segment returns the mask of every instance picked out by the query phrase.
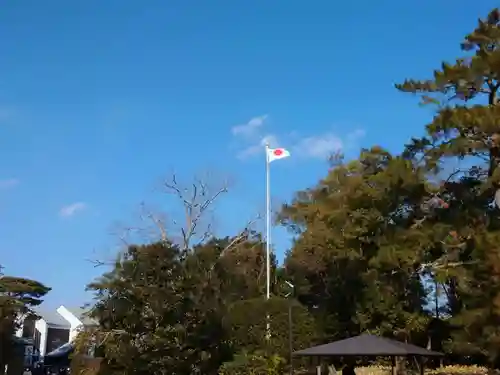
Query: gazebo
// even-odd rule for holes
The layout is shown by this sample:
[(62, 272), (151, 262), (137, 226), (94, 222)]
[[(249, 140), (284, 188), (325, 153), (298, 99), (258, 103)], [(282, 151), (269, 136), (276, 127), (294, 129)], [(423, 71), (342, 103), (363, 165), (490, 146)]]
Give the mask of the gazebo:
[(411, 356), (419, 359), (420, 366), (420, 373), (423, 374), (423, 364), (421, 359), (424, 357), (435, 357), (442, 356), (442, 353), (429, 350), (413, 345), (390, 339), (368, 334), (364, 334), (354, 337), (294, 352), (292, 356), (306, 356), (319, 358), (326, 357), (353, 357), (357, 356), (374, 357), (383, 356), (392, 358), (392, 373), (395, 375), (395, 357), (407, 357)]

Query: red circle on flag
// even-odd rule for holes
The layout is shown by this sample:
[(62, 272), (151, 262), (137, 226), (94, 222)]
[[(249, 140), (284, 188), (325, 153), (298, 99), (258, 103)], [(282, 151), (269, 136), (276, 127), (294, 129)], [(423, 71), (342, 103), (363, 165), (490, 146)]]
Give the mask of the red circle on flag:
[(279, 156), (284, 152), (280, 149), (276, 149), (275, 151), (274, 149), (274, 155)]

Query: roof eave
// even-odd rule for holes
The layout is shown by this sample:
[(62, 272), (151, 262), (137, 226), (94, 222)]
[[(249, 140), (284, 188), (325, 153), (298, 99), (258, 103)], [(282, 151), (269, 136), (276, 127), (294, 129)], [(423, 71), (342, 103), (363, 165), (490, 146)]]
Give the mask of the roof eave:
[(409, 356), (430, 357), (440, 357), (445, 355), (443, 353), (435, 352), (431, 352), (423, 354), (424, 353), (370, 353), (359, 354), (347, 353), (333, 353), (319, 352), (315, 353), (298, 351), (291, 354), (294, 356), (307, 356), (311, 357), (312, 356), (331, 357), (352, 356), (356, 356), (360, 357), (364, 356), (368, 357), (399, 356), (405, 357)]

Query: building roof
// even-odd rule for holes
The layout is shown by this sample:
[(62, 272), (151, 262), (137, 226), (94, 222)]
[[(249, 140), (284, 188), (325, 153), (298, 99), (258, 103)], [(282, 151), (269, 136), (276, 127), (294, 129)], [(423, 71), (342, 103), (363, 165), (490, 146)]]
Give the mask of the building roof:
[(46, 322), (49, 327), (54, 328), (59, 328), (70, 329), (70, 323), (65, 319), (56, 311), (38, 310), (38, 308), (35, 312)]
[(437, 352), (428, 350), (417, 346), (386, 338), (367, 334), (362, 335), (322, 345), (317, 346), (294, 352), (293, 355), (300, 356), (407, 356), (411, 355), (424, 356), (441, 356), (444, 354)]
[[(47, 324), (50, 328), (70, 329), (71, 325), (69, 321), (64, 318), (59, 312), (55, 311), (48, 310), (42, 309), (35, 309), (35, 313), (41, 317)], [(88, 309), (80, 308), (79, 307), (73, 308), (67, 308), (65, 307), (68, 311), (81, 321), (84, 326), (91, 326), (99, 324), (95, 319), (88, 317)]]

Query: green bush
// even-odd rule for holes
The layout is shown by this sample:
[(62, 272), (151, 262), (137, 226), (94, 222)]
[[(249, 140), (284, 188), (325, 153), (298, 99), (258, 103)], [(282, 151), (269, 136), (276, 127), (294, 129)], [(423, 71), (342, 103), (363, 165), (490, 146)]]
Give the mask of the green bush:
[[(292, 318), (293, 350), (299, 350), (312, 346), (318, 334), (314, 318), (306, 308), (297, 301), (278, 297), (274, 297), (267, 301), (260, 297), (252, 299), (235, 302), (230, 307), (225, 319), (225, 323), (230, 333), (231, 343), (236, 353), (245, 351), (251, 353), (264, 351), (270, 354), (276, 354), (283, 357), (289, 357), (289, 308), (292, 307)], [(271, 331), (271, 336), (267, 339), (267, 323), (270, 323)], [(269, 320), (265, 317), (269, 316)]]
[(449, 365), (432, 370), (426, 371), (427, 374), (432, 375), (445, 375), (443, 374), (450, 375), (484, 375), (488, 374), (488, 369), (484, 367), (473, 365), (469, 366), (453, 365)]
[(258, 353), (243, 353), (235, 356), (233, 361), (223, 364), (219, 370), (219, 375), (281, 375), (285, 373), (285, 359), (276, 354), (269, 356), (256, 352)]
[[(425, 369), (425, 374), (428, 375), (488, 375), (488, 370), (484, 367), (474, 366), (449, 365), (451, 366), (446, 366), (435, 369)], [(370, 366), (364, 366), (355, 368), (356, 375), (391, 375), (392, 371), (390, 366), (378, 365), (374, 365)]]

